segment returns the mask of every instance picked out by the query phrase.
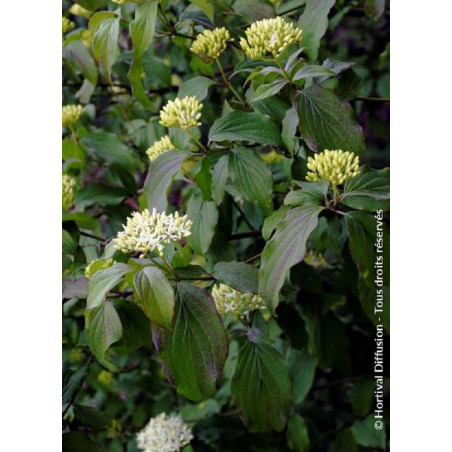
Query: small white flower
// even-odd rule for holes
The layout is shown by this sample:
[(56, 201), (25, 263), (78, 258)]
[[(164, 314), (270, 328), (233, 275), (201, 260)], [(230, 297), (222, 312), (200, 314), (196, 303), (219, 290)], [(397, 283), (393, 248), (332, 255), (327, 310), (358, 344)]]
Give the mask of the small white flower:
[(245, 315), (254, 310), (261, 309), (265, 307), (263, 300), (260, 296), (250, 293), (242, 293), (224, 284), (220, 284), (219, 286), (215, 285), (212, 290), (212, 295), (214, 299), (217, 310), (222, 317), (227, 316), (225, 315), (230, 314), (236, 319), (245, 317)]
[(146, 254), (155, 250), (160, 254), (163, 252), (164, 245), (173, 241), (177, 241), (190, 235), (190, 230), (192, 223), (186, 215), (181, 217), (178, 212), (167, 215), (165, 212), (159, 213), (154, 208), (151, 214), (147, 208), (142, 212), (135, 212), (127, 220), (127, 224), (123, 226), (123, 231), (119, 232), (117, 236), (113, 241), (116, 247), (125, 253), (134, 251), (141, 252), (143, 258)]
[(172, 414), (168, 416), (166, 413), (162, 413), (151, 419), (144, 429), (137, 434), (137, 447), (145, 452), (177, 452), (189, 443), (194, 438), (190, 428), (183, 421), (180, 416)]

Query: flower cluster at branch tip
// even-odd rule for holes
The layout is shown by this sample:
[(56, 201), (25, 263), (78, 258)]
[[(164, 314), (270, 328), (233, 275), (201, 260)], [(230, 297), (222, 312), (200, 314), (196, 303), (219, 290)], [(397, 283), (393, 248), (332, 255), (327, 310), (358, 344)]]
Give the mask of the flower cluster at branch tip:
[(115, 247), (125, 253), (137, 251), (141, 253), (140, 257), (145, 257), (147, 253), (151, 252), (155, 250), (161, 255), (165, 244), (183, 239), (191, 234), (190, 229), (193, 222), (185, 215), (181, 217), (178, 212), (167, 215), (165, 212), (159, 213), (154, 208), (151, 214), (147, 208), (142, 212), (134, 212), (131, 217), (127, 218), (127, 224), (122, 226), (124, 230), (118, 233), (117, 237), (113, 240)]
[(62, 107), (62, 123), (63, 127), (67, 127), (69, 128), (73, 126), (80, 118), (83, 114), (85, 110), (82, 105), (66, 105)]
[(320, 269), (325, 268), (328, 264), (326, 260), (322, 254), (317, 254), (311, 250), (305, 255), (304, 259), (305, 263), (311, 266), (316, 269)]
[(190, 127), (196, 127), (202, 125), (199, 121), (201, 116), (202, 104), (195, 96), (187, 96), (181, 99), (177, 98), (173, 101), (169, 101), (160, 112), (160, 124), (166, 127), (177, 127), (183, 129), (187, 129)]
[(85, 278), (90, 279), (96, 272), (109, 268), (113, 265), (115, 261), (111, 258), (109, 259), (96, 259), (90, 262), (86, 268), (85, 269)]
[(314, 158), (310, 157), (309, 156), (307, 166), (310, 171), (306, 176), (306, 180), (316, 182), (329, 181), (336, 186), (344, 183), (348, 180), (351, 179), (359, 174), (359, 157), (351, 152), (339, 150), (326, 150), (323, 152), (315, 155)]
[(87, 28), (86, 30), (83, 30), (81, 34), (81, 40), (86, 47), (90, 48), (92, 44), (92, 37), (90, 32)]
[(73, 205), (75, 196), (74, 191), (76, 184), (76, 180), (72, 177), (66, 174), (62, 174), (62, 209), (69, 210)]
[(190, 50), (201, 58), (208, 61), (209, 60), (218, 58), (222, 52), (226, 49), (227, 42), (232, 40), (229, 32), (226, 28), (222, 27), (220, 28), (216, 28), (212, 30), (207, 29), (197, 35), (196, 39), (191, 46)]
[(139, 449), (145, 452), (177, 452), (189, 443), (194, 438), (191, 430), (178, 415), (162, 413), (151, 419), (144, 429), (137, 434), (137, 444)]
[(250, 312), (255, 310), (264, 308), (265, 306), (261, 296), (250, 293), (242, 293), (224, 284), (214, 285), (212, 290), (212, 294), (217, 310), (222, 317), (226, 316), (227, 314), (231, 314), (236, 319), (245, 317)]
[(75, 28), (75, 23), (67, 18), (63, 16), (62, 19), (62, 33), (63, 35)]
[(280, 17), (269, 19), (265, 19), (255, 22), (245, 30), (246, 38), (240, 38), (240, 44), (247, 56), (253, 59), (259, 59), (264, 57), (268, 53), (272, 54), (274, 58), (279, 56), (288, 46), (301, 41), (302, 37), (302, 30), (295, 26), (291, 23), (286, 21)]
[(70, 7), (69, 12), (72, 14), (76, 16), (80, 16), (82, 17), (89, 18), (93, 13), (93, 12), (89, 10), (84, 8), (78, 4), (76, 3), (75, 3)]
[(171, 150), (175, 149), (168, 135), (166, 135), (161, 139), (155, 142), (152, 146), (148, 148), (146, 152), (151, 162), (155, 160), (159, 155), (168, 151)]

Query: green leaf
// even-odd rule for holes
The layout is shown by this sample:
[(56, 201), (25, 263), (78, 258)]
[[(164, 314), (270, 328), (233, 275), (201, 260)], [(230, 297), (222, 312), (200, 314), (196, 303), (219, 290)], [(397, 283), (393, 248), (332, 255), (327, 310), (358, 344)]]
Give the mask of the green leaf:
[(88, 434), (82, 432), (74, 431), (62, 435), (62, 450), (65, 452), (101, 452), (101, 447), (95, 444), (91, 439)]
[(129, 351), (137, 350), (143, 346), (152, 346), (151, 341), (151, 327), (148, 319), (141, 308), (134, 302), (121, 299), (115, 299), (115, 306), (119, 315), (123, 329), (123, 341)]
[[(350, 252), (354, 261), (357, 266), (360, 273), (371, 287), (375, 287), (374, 281), (376, 277), (376, 269), (374, 266), (378, 258), (378, 263), (383, 266), (383, 286), (389, 286), (389, 258), (388, 254), (389, 246), (389, 234), (386, 225), (375, 216), (362, 212), (353, 211), (346, 213), (345, 218), (348, 231)], [(383, 245), (383, 248), (376, 248), (375, 244), (377, 241), (377, 233), (381, 234), (380, 241)], [(378, 226), (380, 226), (380, 231), (376, 231)]]
[(214, 266), (213, 276), (219, 281), (233, 288), (234, 289), (244, 293), (258, 293), (258, 270), (251, 265), (241, 262), (232, 261), (234, 262), (219, 262)]
[(350, 395), (351, 404), (354, 412), (360, 416), (364, 416), (369, 413), (372, 403), (374, 397), (375, 385), (375, 381), (363, 378), (357, 381)]
[(94, 14), (93, 14), (89, 20), (88, 27), (91, 36), (95, 36), (94, 35), (99, 28), (103, 21), (107, 19), (116, 18), (117, 16), (114, 12), (110, 11), (101, 11)]
[(346, 182), (343, 193), (339, 201), (351, 208), (373, 212), (378, 210), (389, 211), (390, 188), (390, 169), (386, 168), (381, 170), (374, 170), (366, 166), (361, 169), (360, 175)]
[(130, 34), (133, 44), (133, 53), (134, 59), (139, 59), (146, 51), (153, 40), (158, 6), (158, 0), (145, 0), (144, 2), (137, 4), (135, 12), (135, 18), (130, 24)]
[(72, 399), (73, 395), (80, 387), (88, 374), (88, 367), (84, 366), (67, 377), (64, 373), (63, 378), (62, 405), (68, 403)]
[(309, 337), (308, 348), (309, 354), (317, 360), (319, 366), (325, 369), (335, 368), (341, 371), (346, 371), (349, 367), (349, 341), (343, 324), (330, 312), (328, 314), (319, 316), (313, 315), (304, 316), (306, 328)]
[(142, 58), (152, 41), (154, 36), (158, 4), (158, 0), (147, 0), (138, 4), (135, 11), (135, 18), (130, 24), (130, 34), (133, 44), (133, 60), (128, 75), (132, 88), (134, 96), (142, 102), (145, 107), (149, 107), (151, 104), (144, 89), (141, 75), (143, 71), (143, 63)]
[(279, 208), (279, 209), (275, 211), (269, 216), (265, 218), (262, 228), (262, 236), (267, 242), (279, 223), (284, 217), (289, 210), (291, 206), (285, 205)]
[(65, 138), (62, 142), (62, 160), (77, 160), (82, 161), (84, 158), (84, 153), (80, 146), (71, 138)]
[(207, 156), (203, 157), (200, 163), (198, 171), (195, 176), (196, 184), (201, 191), (203, 196), (203, 199), (207, 201), (212, 201), (212, 176), (211, 172), (212, 160), (216, 160), (214, 159), (212, 154), (208, 154)]
[(284, 79), (279, 79), (267, 84), (263, 84), (259, 85), (254, 94), (250, 100), (252, 102), (260, 100), (276, 95), (288, 82)]
[(75, 2), (84, 8), (90, 11), (95, 11), (100, 8), (106, 5), (107, 4), (107, 0), (78, 0)]
[(108, 18), (103, 20), (93, 37), (93, 55), (96, 61), (99, 65), (102, 73), (108, 83), (112, 84), (111, 73), (112, 66), (118, 59), (120, 55), (120, 51), (118, 43), (119, 33), (119, 25), (120, 17)]
[(87, 300), (87, 308), (90, 309), (97, 307), (102, 304), (109, 291), (119, 283), (128, 271), (133, 270), (129, 265), (121, 263), (115, 263), (112, 267), (96, 272), (89, 282), (89, 294)]
[[(375, 326), (379, 325), (383, 325), (384, 329), (389, 333), (390, 329), (390, 291), (389, 287), (383, 286), (377, 288), (370, 280), (368, 284), (364, 277), (360, 275), (358, 282), (358, 292), (361, 305), (364, 312), (369, 319)], [(375, 311), (377, 296), (379, 301), (383, 300), (383, 312), (377, 312)]]
[(310, 65), (304, 65), (301, 69), (297, 71), (293, 77), (293, 81), (297, 81), (297, 80), (310, 78), (321, 77), (327, 77), (336, 76), (337, 74), (331, 70), (328, 69), (322, 66)]
[(84, 405), (74, 405), (74, 414), (75, 420), (79, 422), (83, 426), (89, 427), (98, 430), (105, 430), (110, 427), (112, 422), (112, 418), (106, 413), (98, 410), (92, 407)]
[(178, 97), (181, 98), (188, 96), (194, 96), (200, 101), (204, 100), (208, 94), (208, 89), (216, 83), (212, 80), (202, 76), (198, 76), (186, 81), (184, 81), (179, 88)]
[(300, 182), (299, 184), (302, 188), (301, 190), (297, 190), (289, 192), (286, 196), (284, 200), (284, 204), (289, 205), (299, 206), (309, 204), (314, 206), (323, 204), (327, 198), (327, 194), (329, 186), (329, 182)]
[(216, 391), (216, 381), (220, 375), (228, 354), (228, 337), (212, 298), (205, 290), (185, 283), (179, 283), (177, 287), (178, 297), (172, 335), (153, 325), (153, 336), (154, 342), (167, 370), (179, 393), (191, 400), (198, 401), (208, 398)]
[(294, 414), (289, 420), (288, 424), (287, 435), (287, 440), (289, 447), (292, 451), (301, 452), (306, 452), (310, 450), (310, 441), (307, 426), (303, 418), (297, 414)]
[(383, 422), (383, 429), (379, 430), (375, 429), (375, 420), (373, 414), (362, 421), (358, 420), (355, 422), (351, 428), (351, 430), (357, 443), (358, 444), (364, 447), (368, 447), (375, 448), (384, 449), (386, 445), (386, 435), (385, 428)]
[(245, 199), (264, 208), (270, 207), (272, 202), (273, 181), (271, 172), (262, 158), (251, 149), (243, 148), (234, 148), (229, 155), (229, 170), (232, 181), (235, 187)]
[(218, 210), (214, 202), (206, 201), (203, 199), (201, 191), (197, 188), (193, 192), (187, 204), (187, 213), (188, 217), (193, 223), (191, 229), (191, 234), (187, 239), (188, 245), (197, 253), (203, 255), (207, 252), (211, 244), (218, 218)]
[(361, 126), (355, 121), (352, 109), (349, 104), (338, 98), (334, 92), (319, 85), (314, 85), (301, 91), (297, 99), (297, 107), (300, 121), (299, 126), (301, 135), (308, 145), (311, 150), (321, 152), (327, 149), (345, 149), (358, 155), (362, 153), (364, 149), (364, 136)]
[(385, 0), (366, 0), (364, 4), (364, 11), (367, 17), (371, 17), (372, 19), (377, 20), (381, 17), (384, 12), (385, 8)]
[(208, 0), (191, 0), (189, 1), (198, 7), (198, 8), (202, 10), (212, 23), (214, 23), (214, 7), (212, 3)]
[(108, 164), (112, 164), (116, 163), (126, 169), (133, 170), (136, 166), (133, 155), (130, 149), (120, 140), (116, 134), (111, 133), (101, 130), (97, 130), (86, 134), (81, 141), (88, 151), (96, 157)]
[(282, 130), (281, 137), (284, 144), (291, 155), (293, 156), (294, 150), (295, 140), (296, 140), (295, 136), (299, 120), (297, 111), (296, 106), (293, 106), (289, 109), (288, 109), (282, 121)]
[(343, 451), (352, 452), (358, 452), (358, 445), (357, 445), (352, 432), (349, 427), (338, 434), (336, 438), (332, 444), (328, 452), (345, 452)]
[(279, 352), (271, 346), (265, 343), (255, 343), (248, 341), (239, 351), (236, 369), (231, 385), (231, 394), (234, 402), (240, 410), (242, 419), (248, 427), (251, 432), (267, 431), (271, 430), (282, 431), (285, 426), (289, 412), (291, 396), (291, 384), (287, 367)]
[(139, 297), (139, 300), (144, 311), (150, 320), (158, 326), (171, 330), (172, 319), (174, 312), (174, 292), (169, 282), (161, 270), (154, 267), (145, 267), (144, 269), (136, 273), (134, 280), (134, 285)]
[(80, 41), (73, 41), (66, 45), (64, 50), (66, 58), (70, 59), (75, 65), (85, 78), (90, 81), (93, 85), (97, 84), (98, 77), (98, 73), (97, 68), (91, 55), (87, 47)]
[(211, 172), (212, 178), (215, 182), (212, 187), (212, 197), (215, 203), (219, 205), (222, 203), (229, 174), (228, 161), (229, 159), (227, 155), (223, 155), (214, 166)]
[(291, 267), (303, 260), (306, 250), (306, 243), (310, 235), (317, 225), (318, 220), (318, 216), (323, 209), (322, 207), (309, 205), (291, 209), (278, 225), (276, 232), (272, 238), (266, 245), (263, 251), (261, 266), (259, 272), (259, 292), (264, 299), (269, 308), (273, 313), (279, 302), (279, 292)]
[(291, 376), (293, 387), (293, 392), (292, 397), (293, 403), (297, 405), (302, 403), (311, 388), (314, 381), (316, 367), (317, 365), (316, 361), (312, 358), (306, 350), (300, 351), (292, 349), (289, 361), (290, 374)]
[(165, 211), (168, 204), (167, 197), (167, 193), (171, 183), (175, 175), (180, 169), (185, 159), (190, 153), (187, 152), (175, 150), (166, 152), (160, 155), (150, 164), (146, 180), (144, 184), (144, 193), (146, 197), (148, 209), (152, 211), (153, 208), (160, 212)]
[(320, 41), (327, 29), (328, 25), (328, 13), (335, 3), (335, 0), (306, 0), (306, 7), (297, 24), (303, 31), (303, 45), (307, 54), (311, 60), (317, 60), (318, 52), (320, 45)]
[(120, 340), (122, 336), (122, 326), (119, 316), (111, 302), (106, 301), (99, 306), (89, 310), (86, 315), (86, 338), (90, 349), (101, 365), (112, 371), (119, 371), (119, 368), (112, 363), (109, 351), (109, 347), (114, 343)]
[(250, 113), (239, 111), (231, 111), (220, 118), (216, 120), (209, 132), (209, 142), (231, 141), (242, 141), (257, 142), (261, 144), (277, 145), (281, 144), (281, 132), (278, 123), (272, 119), (266, 116), (256, 112)]
[(81, 208), (97, 203), (104, 206), (109, 205), (118, 205), (127, 197), (128, 191), (123, 188), (117, 187), (108, 187), (100, 184), (90, 183), (86, 187), (79, 190), (76, 195), (75, 200), (78, 207)]

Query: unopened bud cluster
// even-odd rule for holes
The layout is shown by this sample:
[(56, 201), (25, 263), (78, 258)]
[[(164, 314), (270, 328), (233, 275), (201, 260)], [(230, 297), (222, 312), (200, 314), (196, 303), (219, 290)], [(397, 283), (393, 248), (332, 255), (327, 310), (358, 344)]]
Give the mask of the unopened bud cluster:
[(228, 314), (230, 314), (236, 319), (245, 317), (250, 312), (255, 310), (264, 308), (265, 306), (261, 296), (250, 293), (242, 293), (224, 284), (214, 285), (212, 290), (212, 294), (217, 310), (222, 317), (224, 317)]
[(218, 58), (219, 56), (226, 48), (228, 41), (232, 40), (229, 31), (223, 27), (211, 30), (205, 29), (202, 33), (197, 35), (196, 39), (191, 46), (190, 50), (204, 60), (209, 60)]
[(351, 179), (359, 174), (359, 157), (351, 152), (339, 150), (326, 150), (323, 152), (315, 155), (314, 158), (310, 157), (309, 156), (307, 166), (310, 171), (306, 176), (306, 180), (315, 182), (324, 181), (329, 181), (334, 185), (340, 185)]
[(111, 258), (109, 259), (96, 259), (91, 262), (85, 269), (85, 276), (87, 279), (91, 279), (91, 278), (96, 272), (109, 268), (113, 265), (115, 261)]
[(191, 430), (178, 415), (162, 413), (151, 419), (144, 429), (137, 434), (137, 445), (139, 449), (145, 452), (176, 452), (180, 450), (189, 443), (194, 438)]
[(316, 253), (311, 250), (305, 255), (304, 260), (304, 262), (312, 267), (316, 269), (320, 269), (325, 268), (328, 264), (326, 260), (322, 254), (320, 254)]
[(125, 253), (137, 251), (141, 253), (140, 257), (145, 257), (147, 253), (151, 252), (155, 250), (161, 255), (165, 244), (183, 239), (191, 234), (190, 230), (192, 223), (185, 215), (181, 217), (178, 212), (167, 215), (165, 212), (159, 213), (154, 208), (151, 214), (147, 208), (142, 212), (134, 212), (131, 217), (127, 218), (127, 224), (123, 226), (123, 231), (119, 232), (116, 238), (113, 240), (115, 247)]
[(75, 3), (70, 7), (69, 12), (72, 14), (76, 16), (80, 16), (82, 17), (89, 18), (93, 13), (93, 12), (89, 10), (84, 8), (78, 4), (76, 3)]
[(277, 58), (287, 47), (302, 40), (302, 30), (295, 26), (291, 23), (286, 21), (280, 17), (270, 19), (263, 19), (252, 24), (245, 32), (246, 38), (241, 38), (240, 43), (241, 47), (250, 58), (255, 59), (259, 59), (264, 57), (268, 52)]
[(62, 19), (62, 33), (63, 35), (75, 28), (75, 23), (67, 18), (63, 16)]
[(160, 124), (166, 127), (172, 127), (184, 129), (188, 129), (190, 127), (196, 127), (202, 125), (199, 121), (201, 116), (202, 104), (195, 96), (187, 96), (181, 99), (177, 98), (173, 101), (169, 101), (160, 112)]
[(74, 203), (75, 193), (76, 180), (72, 177), (66, 174), (62, 174), (62, 209), (68, 210), (72, 207)]
[(152, 146), (148, 148), (146, 152), (151, 162), (155, 160), (158, 156), (170, 150), (174, 149), (174, 147), (170, 140), (169, 136), (167, 135), (161, 139), (155, 142)]
[(69, 128), (75, 125), (75, 124), (80, 118), (83, 114), (85, 110), (82, 105), (66, 105), (62, 107), (62, 123), (63, 127), (67, 127)]

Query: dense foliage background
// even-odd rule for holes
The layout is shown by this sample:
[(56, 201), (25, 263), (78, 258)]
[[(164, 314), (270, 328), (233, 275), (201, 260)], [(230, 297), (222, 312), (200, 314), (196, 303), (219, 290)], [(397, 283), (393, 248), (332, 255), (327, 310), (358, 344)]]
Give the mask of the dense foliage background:
[[(63, 450), (137, 451), (135, 435), (156, 414), (176, 412), (193, 428), (194, 437), (187, 451), (345, 451), (386, 450), (389, 436), (388, 370), (385, 366), (385, 429), (373, 429), (375, 324), (381, 323), (389, 335), (388, 269), (384, 269), (385, 312), (379, 323), (374, 315), (375, 210), (383, 210), (386, 228), (389, 217), (389, 131), (389, 5), (383, 1), (285, 0), (280, 2), (244, 0), (153, 1), (119, 4), (103, 0), (80, 0), (76, 3), (92, 12), (83, 15), (65, 0), (62, 13), (76, 25), (63, 35), (63, 105), (84, 104), (86, 113), (72, 126), (63, 128), (63, 173), (75, 179), (74, 202), (63, 210)], [(168, 330), (156, 325), (146, 309), (143, 278), (153, 262), (116, 250), (111, 242), (133, 211), (146, 208), (185, 213), (195, 223), (184, 246), (165, 248), (165, 257), (171, 267), (164, 275), (177, 294), (176, 313), (187, 310), (179, 332), (176, 321)], [(246, 28), (255, 21), (279, 16), (297, 24), (303, 31), (303, 40), (282, 54), (289, 81), (272, 60), (249, 60), (238, 44)], [(340, 189), (344, 194), (335, 205), (330, 184), (306, 182), (307, 158), (326, 149), (342, 149), (360, 155), (363, 172)], [(159, 122), (159, 112), (168, 100), (195, 95), (203, 105), (201, 127), (192, 130), (196, 140), (180, 129), (168, 129), (176, 150), (163, 154), (151, 163), (145, 151), (168, 132)], [(154, 344), (199, 334), (193, 324), (198, 317), (207, 329), (199, 347), (211, 348), (210, 338), (227, 328), (224, 353), (213, 348), (213, 355), (226, 358), (224, 366), (214, 363), (218, 378), (197, 368), (192, 381), (186, 364), (178, 366), (184, 355), (197, 362), (182, 338), (173, 357), (157, 353)], [(268, 307), (241, 320), (220, 319), (212, 307), (211, 288), (220, 281), (244, 292), (259, 292)], [(201, 30), (225, 26), (234, 39), (220, 57), (221, 69), (215, 61), (204, 61), (189, 51), (193, 40)], [(114, 259), (118, 264), (86, 279), (85, 266), (96, 259)], [(162, 371), (162, 356), (173, 380), (173, 386)], [(385, 228), (385, 252), (390, 236)], [(229, 84), (243, 101), (238, 101)]]

